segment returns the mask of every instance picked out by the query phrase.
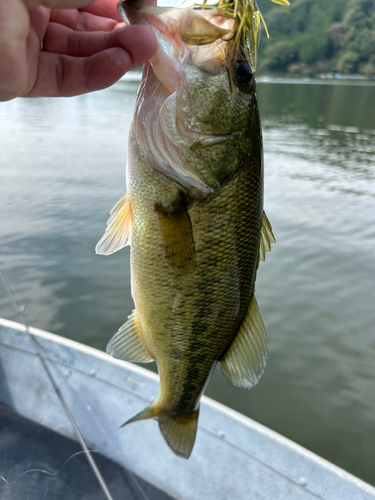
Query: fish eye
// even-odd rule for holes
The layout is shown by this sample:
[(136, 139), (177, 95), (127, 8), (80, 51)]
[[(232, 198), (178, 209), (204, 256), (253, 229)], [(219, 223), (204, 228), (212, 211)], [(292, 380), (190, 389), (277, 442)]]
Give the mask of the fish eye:
[(253, 79), (254, 75), (254, 70), (248, 61), (244, 59), (245, 60), (239, 60), (235, 62), (233, 69), (233, 77), (236, 83), (239, 87), (243, 87), (245, 88), (249, 86)]

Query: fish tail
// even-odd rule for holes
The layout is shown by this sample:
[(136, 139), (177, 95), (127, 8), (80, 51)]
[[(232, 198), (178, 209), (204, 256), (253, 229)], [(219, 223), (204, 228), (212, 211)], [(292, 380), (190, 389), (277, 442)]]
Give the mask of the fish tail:
[(172, 416), (169, 414), (163, 414), (158, 417), (159, 425), (160, 430), (166, 442), (173, 452), (178, 456), (187, 459), (189, 458), (193, 448), (196, 436), (199, 412), (199, 408), (192, 413), (176, 416)]
[(178, 456), (187, 459), (190, 457), (194, 444), (196, 436), (199, 412), (199, 408), (193, 412), (181, 415), (173, 415), (160, 409), (153, 403), (124, 423), (121, 427), (140, 420), (155, 418), (158, 420), (161, 433), (169, 447)]
[(151, 405), (147, 407), (128, 420), (123, 424), (119, 427), (121, 428), (129, 424), (137, 421), (155, 418), (159, 415), (156, 409), (152, 403)]

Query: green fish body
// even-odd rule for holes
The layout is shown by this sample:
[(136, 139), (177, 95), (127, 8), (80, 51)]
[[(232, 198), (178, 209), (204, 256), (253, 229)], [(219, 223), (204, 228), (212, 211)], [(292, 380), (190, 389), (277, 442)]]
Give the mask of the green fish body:
[[(127, 174), (127, 193), (114, 209), (105, 234), (97, 247), (97, 253), (110, 254), (127, 244), (131, 244), (132, 293), (136, 309), (109, 344), (106, 351), (121, 359), (144, 362), (156, 360), (160, 375), (160, 392), (154, 403), (126, 423), (148, 418), (156, 418), (166, 442), (178, 456), (189, 458), (196, 434), (200, 398), (217, 362), (233, 386), (250, 388), (258, 382), (266, 363), (266, 335), (254, 295), (255, 278), (259, 262), (274, 240), (271, 227), (263, 211), (263, 157), (261, 129), (253, 70), (241, 52), (232, 71), (235, 85), (229, 85), (227, 67), (231, 42), (222, 38), (231, 32), (227, 25), (189, 10), (172, 9), (159, 11), (154, 7), (135, 8), (124, 5), (128, 19), (140, 17), (160, 30), (158, 52), (145, 67), (130, 134)], [(180, 26), (179, 37), (176, 43), (175, 25)]]

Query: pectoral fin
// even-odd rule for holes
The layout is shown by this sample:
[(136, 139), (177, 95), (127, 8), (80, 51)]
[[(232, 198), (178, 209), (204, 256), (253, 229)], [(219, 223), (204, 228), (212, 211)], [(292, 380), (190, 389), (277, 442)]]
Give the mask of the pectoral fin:
[(132, 311), (134, 312), (128, 317), (128, 321), (121, 327), (108, 344), (106, 349), (108, 354), (110, 354), (115, 358), (133, 362), (141, 362), (145, 363), (153, 361), (153, 359), (147, 349), (144, 342), (136, 311)]
[(272, 227), (264, 211), (263, 214), (261, 224), (260, 240), (260, 244), (258, 260), (258, 267), (260, 262), (261, 261), (265, 262), (265, 256), (266, 252), (271, 250), (271, 244), (276, 242), (272, 229)]
[(233, 341), (225, 355), (220, 361), (222, 371), (232, 386), (250, 389), (257, 384), (265, 368), (267, 356), (266, 333), (264, 325), (260, 315), (255, 297), (253, 296), (249, 308), (241, 325)]
[(110, 218), (108, 219), (106, 231), (96, 246), (96, 253), (102, 255), (110, 255), (123, 248), (131, 243), (131, 232), (132, 220), (131, 205), (129, 197), (126, 193), (119, 201), (112, 210)]
[(177, 271), (183, 274), (190, 274), (194, 272), (195, 266), (195, 247), (192, 226), (182, 192), (177, 199), (168, 208), (160, 204), (155, 204), (155, 210), (159, 213), (160, 223), (165, 249), (165, 257), (172, 267)]

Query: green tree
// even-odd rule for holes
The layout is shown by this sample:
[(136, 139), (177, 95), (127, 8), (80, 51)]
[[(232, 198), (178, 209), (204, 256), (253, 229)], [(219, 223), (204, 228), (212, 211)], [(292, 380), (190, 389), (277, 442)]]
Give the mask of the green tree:
[(344, 35), (341, 45), (341, 49), (336, 66), (336, 70), (348, 73), (364, 72), (371, 75), (372, 58), (375, 51), (375, 0), (351, 0), (343, 17), (342, 24), (342, 28)]
[(264, 55), (264, 67), (272, 72), (286, 72), (289, 65), (296, 61), (297, 52), (295, 47), (292, 42), (286, 41), (280, 41), (267, 48)]
[[(327, 67), (336, 67), (338, 71), (353, 72), (361, 71), (371, 75), (373, 64), (371, 58), (375, 50), (375, 0), (291, 0), (291, 7), (276, 6), (268, 0), (258, 0), (259, 5), (264, 14), (271, 38), (267, 40), (263, 37), (260, 45), (259, 56), (259, 68), (275, 71), (285, 71), (285, 62), (292, 59), (290, 45), (280, 45), (280, 42), (290, 42), (293, 46), (295, 51), (294, 60), (298, 65), (318, 68)], [(283, 57), (281, 51), (284, 46), (286, 52)]]

